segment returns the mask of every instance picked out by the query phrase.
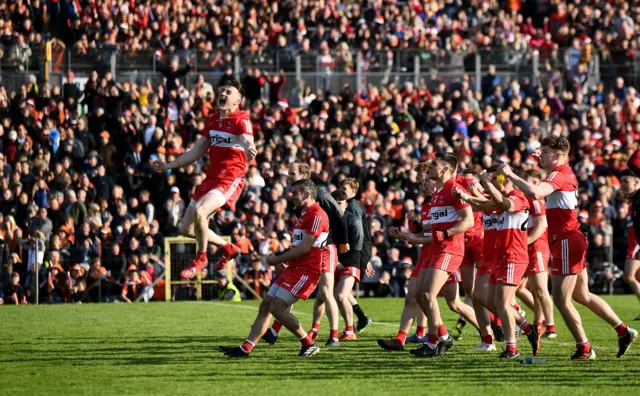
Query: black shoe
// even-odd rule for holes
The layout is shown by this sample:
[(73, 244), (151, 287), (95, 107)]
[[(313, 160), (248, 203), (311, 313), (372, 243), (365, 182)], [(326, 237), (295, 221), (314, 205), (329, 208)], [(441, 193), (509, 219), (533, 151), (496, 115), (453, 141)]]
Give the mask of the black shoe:
[(269, 328), (262, 337), (262, 339), (268, 343), (270, 345), (274, 345), (276, 342), (278, 338), (278, 333), (277, 333), (271, 328)]
[(245, 358), (249, 357), (249, 353), (244, 351), (241, 347), (230, 347), (220, 346), (219, 349), (221, 351), (228, 357), (237, 358)]
[(494, 338), (496, 342), (503, 342), (505, 341), (505, 337), (504, 332), (501, 326), (497, 326), (493, 324), (492, 325), (493, 332), (494, 334)]
[(372, 324), (372, 320), (371, 319), (367, 317), (365, 320), (358, 320), (357, 324), (356, 325), (355, 333), (358, 334), (364, 331), (368, 326)]
[(333, 347), (340, 346), (340, 343), (338, 339), (336, 338), (329, 338), (325, 345), (325, 347)]
[(518, 359), (520, 356), (519, 352), (517, 350), (515, 353), (505, 350), (497, 357), (500, 359), (504, 359), (509, 360)]
[(532, 330), (528, 335), (527, 333), (527, 337), (532, 347), (532, 350), (533, 356), (536, 356), (539, 352), (541, 345), (541, 334), (539, 331), (539, 329), (537, 324), (533, 324), (532, 326), (531, 324)]
[(298, 355), (300, 357), (308, 357), (312, 356), (320, 351), (320, 349), (315, 343), (311, 345), (302, 346), (300, 351)]
[(385, 350), (396, 351), (400, 351), (404, 350), (404, 345), (397, 339), (379, 339), (377, 342), (380, 347)]
[(570, 358), (570, 360), (595, 360), (596, 358), (596, 354), (593, 348), (592, 349), (591, 347), (590, 352), (587, 353), (576, 350), (576, 351)]
[(440, 356), (439, 353), (439, 349), (436, 345), (435, 349), (430, 347), (425, 343), (421, 348), (410, 351), (410, 353), (411, 353), (417, 357), (431, 357)]
[(639, 315), (633, 320), (636, 321), (640, 321), (640, 315)]
[(441, 356), (445, 354), (450, 348), (454, 346), (455, 342), (453, 338), (452, 338), (450, 334), (447, 339), (443, 341), (439, 341), (436, 348), (438, 353), (437, 356)]
[(619, 336), (619, 350), (617, 354), (618, 358), (622, 357), (628, 350), (632, 342), (638, 338), (638, 333), (635, 329), (628, 327), (627, 332), (624, 336)]

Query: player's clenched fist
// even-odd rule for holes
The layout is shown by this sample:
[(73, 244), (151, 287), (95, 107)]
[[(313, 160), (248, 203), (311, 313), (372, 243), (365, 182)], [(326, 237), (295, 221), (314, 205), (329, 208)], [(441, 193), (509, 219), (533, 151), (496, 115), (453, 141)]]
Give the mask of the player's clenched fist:
[(246, 150), (246, 155), (248, 160), (251, 160), (256, 157), (257, 153), (257, 149), (254, 147), (250, 147), (250, 148)]
[(158, 160), (152, 163), (153, 170), (157, 172), (166, 172), (168, 169), (168, 167), (166, 163), (162, 161)]

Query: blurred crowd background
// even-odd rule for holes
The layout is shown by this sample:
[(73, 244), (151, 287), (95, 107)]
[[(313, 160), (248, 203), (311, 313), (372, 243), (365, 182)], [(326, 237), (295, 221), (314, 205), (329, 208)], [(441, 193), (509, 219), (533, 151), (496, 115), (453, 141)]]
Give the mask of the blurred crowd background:
[[(597, 292), (624, 292), (620, 273), (626, 256), (628, 203), (619, 193), (619, 175), (640, 140), (640, 99), (635, 88), (640, 78), (640, 45), (635, 25), (640, 22), (640, 1), (493, 0), (381, 1), (316, 0), (248, 1), (1, 0), (0, 5), (0, 227), (1, 299), (6, 303), (33, 302), (36, 287), (42, 302), (150, 300), (152, 285), (164, 271), (164, 238), (177, 235), (177, 225), (196, 187), (202, 182), (208, 159), (167, 174), (153, 173), (150, 164), (154, 159), (170, 160), (190, 149), (215, 110), (216, 88), (231, 78), (241, 80), (247, 94), (243, 107), (251, 113), (259, 154), (249, 167), (245, 191), (235, 207), (216, 215), (210, 226), (217, 232), (231, 237), (244, 253), (234, 269), (258, 295), (266, 292), (274, 274), (262, 264), (264, 256), (288, 249), (293, 216), (284, 174), (290, 161), (305, 161), (331, 187), (347, 176), (360, 181), (360, 199), (368, 212), (374, 244), (375, 277), (364, 278), (359, 290), (368, 296), (402, 296), (419, 248), (388, 238), (388, 226), (405, 226), (405, 214), (423, 204), (413, 167), (443, 151), (458, 153), (462, 168), (485, 168), (501, 160), (521, 168), (538, 168), (532, 154), (546, 135), (564, 135), (572, 142), (571, 163), (580, 181), (580, 220), (591, 225), (589, 257), (592, 287)], [(195, 299), (192, 290), (175, 294)], [(204, 278), (221, 277), (205, 270)], [(243, 297), (253, 296), (241, 285)]]

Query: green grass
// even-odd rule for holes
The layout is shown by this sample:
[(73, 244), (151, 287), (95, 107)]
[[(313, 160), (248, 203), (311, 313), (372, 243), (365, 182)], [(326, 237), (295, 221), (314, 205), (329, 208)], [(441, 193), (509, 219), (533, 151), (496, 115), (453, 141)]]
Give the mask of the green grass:
[[(495, 353), (475, 354), (470, 351), (479, 343), (474, 331), (468, 330), (465, 337), (443, 358), (417, 359), (405, 352), (383, 352), (376, 344), (377, 338), (395, 335), (403, 301), (399, 299), (364, 300), (360, 304), (375, 322), (357, 340), (335, 349), (324, 349), (316, 356), (306, 359), (298, 359), (299, 342), (283, 329), (281, 338), (276, 345), (258, 344), (250, 359), (228, 360), (216, 349), (220, 345), (238, 345), (245, 337), (254, 318), (256, 303), (177, 303), (0, 307), (1, 336), (0, 341), (0, 394), (12, 395), (73, 394), (109, 395), (136, 394), (206, 394), (315, 395), (391, 394), (500, 395), (509, 392), (514, 395), (605, 394), (640, 395), (640, 345), (635, 345), (623, 359), (616, 359), (617, 339), (614, 330), (590, 313), (581, 310), (587, 333), (598, 354), (598, 360), (591, 362), (571, 362), (567, 360), (574, 350), (574, 344), (564, 325), (558, 323), (559, 338), (543, 342), (542, 355), (551, 359), (546, 365), (524, 365), (514, 362), (499, 362)], [(638, 312), (638, 302), (631, 296), (606, 298), (623, 319), (630, 321)], [(295, 310), (304, 325), (309, 327), (311, 302), (297, 304)], [(444, 310), (446, 323), (453, 325), (456, 318), (450, 311)], [(524, 356), (530, 350), (525, 337), (519, 343)], [(328, 330), (325, 320), (320, 334), (323, 342)]]

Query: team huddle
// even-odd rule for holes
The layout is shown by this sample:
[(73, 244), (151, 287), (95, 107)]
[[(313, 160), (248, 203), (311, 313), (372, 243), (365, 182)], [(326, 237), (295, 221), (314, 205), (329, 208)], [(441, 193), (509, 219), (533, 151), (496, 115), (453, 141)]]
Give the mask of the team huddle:
[[(572, 360), (589, 360), (597, 357), (586, 335), (573, 301), (585, 306), (612, 326), (618, 334), (618, 357), (623, 356), (639, 333), (625, 325), (604, 300), (589, 292), (586, 256), (588, 241), (578, 222), (578, 182), (568, 163), (569, 143), (565, 138), (551, 136), (543, 139), (538, 161), (547, 174), (544, 180), (537, 170), (520, 174), (504, 164), (479, 172), (467, 171), (459, 175), (457, 156), (449, 153), (438, 153), (433, 160), (416, 166), (421, 192), (425, 198), (420, 214), (407, 213), (408, 233), (391, 226), (388, 236), (421, 246), (421, 252), (410, 279), (398, 333), (395, 338), (378, 340), (379, 347), (386, 350), (404, 350), (406, 341), (423, 345), (410, 351), (416, 357), (442, 356), (452, 348), (468, 323), (479, 332), (479, 352), (496, 351), (495, 341), (504, 341), (506, 346), (499, 358), (519, 359), (517, 340), (521, 333), (527, 336), (534, 356), (540, 352), (542, 337), (556, 337), (553, 310), (554, 303), (577, 344)], [(229, 357), (247, 357), (261, 338), (275, 344), (282, 325), (296, 335), (302, 344), (299, 356), (311, 356), (319, 351), (316, 341), (322, 316), (327, 313), (330, 331), (326, 347), (357, 339), (357, 334), (371, 323), (352, 295), (353, 286), (360, 278), (361, 269), (371, 275), (371, 235), (364, 210), (355, 198), (359, 187), (355, 179), (345, 179), (338, 190), (331, 193), (323, 186), (316, 185), (307, 164), (290, 164), (288, 179), (297, 216), (290, 250), (267, 258), (268, 265), (276, 267), (280, 274), (261, 303), (258, 314), (244, 343), (236, 347), (219, 347)], [(214, 114), (194, 149), (168, 164), (156, 162), (157, 171), (177, 168), (197, 161), (209, 149), (211, 164), (207, 176), (190, 205), (180, 228), (184, 235), (194, 235), (198, 242), (198, 253), (193, 263), (182, 272), (182, 278), (191, 279), (207, 264), (206, 247), (209, 242), (222, 249), (222, 257), (214, 268), (221, 269), (238, 253), (238, 248), (226, 242), (208, 228), (208, 217), (238, 199), (247, 162), (257, 154), (247, 113), (237, 109), (244, 93), (237, 82), (224, 86), (218, 100), (219, 113)], [(312, 328), (307, 332), (292, 313), (292, 306), (300, 299), (307, 300), (317, 288)], [(448, 331), (442, 320), (437, 299), (441, 294), (449, 308), (461, 316), (453, 330)], [(640, 182), (633, 174), (623, 176), (623, 193), (630, 196), (637, 192)], [(533, 323), (529, 322), (516, 302), (516, 296), (533, 311)], [(338, 318), (341, 313), (347, 328), (338, 336)], [(548, 291), (549, 270), (552, 278), (553, 303)], [(464, 301), (460, 300), (459, 283), (465, 291)], [(408, 336), (414, 319), (417, 333)], [(359, 321), (354, 325), (354, 313)]]

